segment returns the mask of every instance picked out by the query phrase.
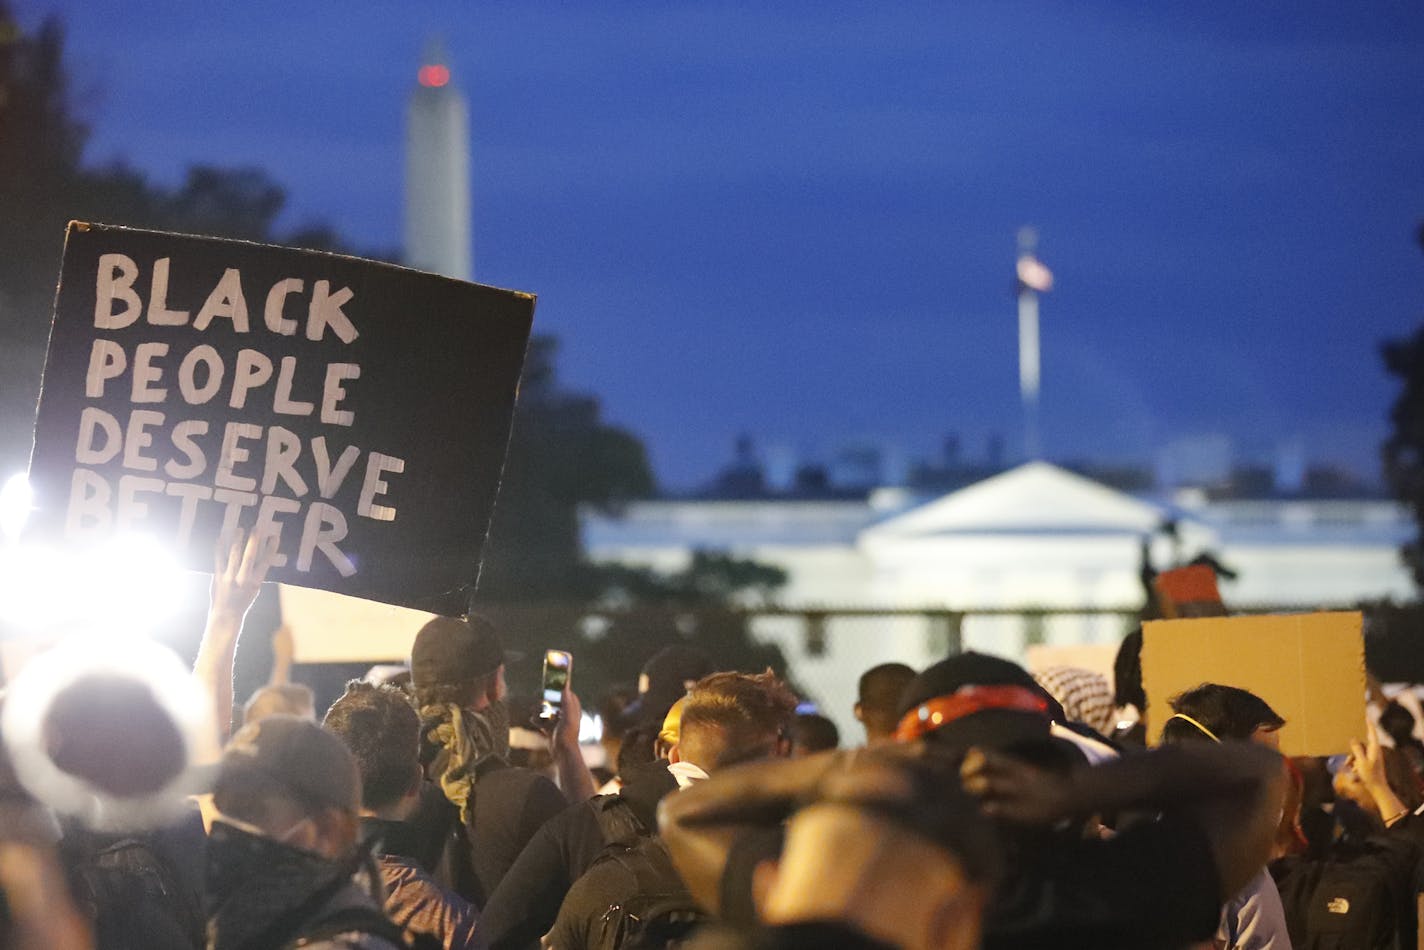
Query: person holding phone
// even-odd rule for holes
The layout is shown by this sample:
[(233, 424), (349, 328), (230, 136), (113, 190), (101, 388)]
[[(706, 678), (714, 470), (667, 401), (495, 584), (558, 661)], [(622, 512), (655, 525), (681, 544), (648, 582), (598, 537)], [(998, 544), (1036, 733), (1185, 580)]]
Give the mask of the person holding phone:
[(493, 624), (476, 614), (465, 618), (435, 617), (419, 631), (412, 647), (411, 670), (415, 703), (422, 720), (422, 762), (427, 778), (439, 794), (428, 791), (413, 821), (427, 840), (440, 841), (437, 880), (481, 907), (537, 829), (571, 802), (593, 796), (595, 786), (578, 749), (579, 702), (568, 689), (561, 693), (562, 714), (551, 734), (551, 749), (564, 791), (537, 772), (511, 765), (508, 760), (510, 719), (505, 678), (506, 653)]

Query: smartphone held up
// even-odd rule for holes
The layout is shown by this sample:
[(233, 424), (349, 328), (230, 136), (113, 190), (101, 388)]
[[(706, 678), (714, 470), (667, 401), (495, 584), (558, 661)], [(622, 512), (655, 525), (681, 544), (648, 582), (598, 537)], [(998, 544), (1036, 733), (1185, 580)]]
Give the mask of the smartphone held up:
[(555, 650), (545, 650), (542, 677), (542, 692), (539, 717), (540, 724), (551, 727), (561, 718), (563, 710), (563, 695), (569, 684), (572, 662), (571, 654), (567, 651)]

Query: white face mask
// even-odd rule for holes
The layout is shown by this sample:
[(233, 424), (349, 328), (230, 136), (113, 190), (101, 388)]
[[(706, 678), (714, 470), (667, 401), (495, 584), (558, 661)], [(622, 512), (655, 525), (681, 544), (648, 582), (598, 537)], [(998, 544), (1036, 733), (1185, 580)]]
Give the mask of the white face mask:
[(290, 845), (291, 838), (296, 837), (303, 825), (312, 825), (315, 831), (315, 821), (309, 817), (302, 818), (280, 833), (271, 833), (257, 825), (236, 818), (218, 811), (215, 816), (215, 821), (219, 821), (252, 835), (295, 847), (297, 845)]

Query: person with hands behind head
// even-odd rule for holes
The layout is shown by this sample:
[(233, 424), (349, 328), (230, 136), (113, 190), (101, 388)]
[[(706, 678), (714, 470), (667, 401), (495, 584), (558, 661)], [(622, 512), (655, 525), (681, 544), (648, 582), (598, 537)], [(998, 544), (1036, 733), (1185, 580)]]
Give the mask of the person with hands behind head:
[(956, 787), (956, 760), (931, 749), (885, 746), (874, 750), (823, 753), (789, 761), (770, 761), (735, 768), (664, 802), (661, 826), (683, 876), (701, 861), (696, 852), (703, 830), (719, 825), (753, 827), (780, 815), (785, 821), (785, 844), (778, 855), (762, 856), (753, 873), (756, 922), (739, 919), (740, 926), (702, 935), (692, 944), (699, 948), (796, 947), (903, 948), (907, 950), (969, 950), (980, 946), (983, 913), (1002, 867), (1003, 852), (994, 829), (969, 797)]
[[(1055, 774), (1004, 753), (974, 748), (966, 753), (959, 772), (965, 789), (979, 800), (987, 814), (1017, 828), (1072, 830), (1076, 821), (1098, 812), (1161, 812), (1161, 818), (1138, 820), (1110, 840), (1075, 840), (1061, 836), (1011, 835), (1018, 864), (994, 917), (1003, 941), (988, 941), (987, 946), (1041, 946), (1038, 940), (1055, 930), (1099, 930), (1100, 946), (1176, 947), (1211, 938), (1219, 923), (1217, 910), (1259, 875), (1273, 842), (1283, 778), (1281, 757), (1251, 743), (1231, 742), (1218, 746), (1177, 746)], [(1009, 912), (1033, 903), (1027, 895), (1052, 894), (1057, 901), (1045, 919), (1030, 923), (1042, 933), (1032, 937)], [(1226, 940), (1225, 947), (1251, 946), (1245, 941)], [(1286, 946), (1282, 932), (1273, 946)]]
[[(913, 680), (901, 700), (896, 738), (910, 751), (946, 756), (958, 769), (963, 786), (995, 821), (996, 839), (1005, 856), (1006, 871), (986, 909), (983, 939), (985, 948), (1175, 948), (1212, 938), (1222, 903), (1263, 866), (1274, 834), (1283, 772), (1278, 754), (1246, 744), (1156, 751), (1092, 767), (1072, 745), (1052, 739), (1047, 700), (1027, 672), (1011, 662), (977, 653), (963, 653), (930, 667)], [(839, 753), (786, 763), (760, 763), (729, 771), (662, 803), (663, 833), (692, 892), (706, 905), (735, 915), (748, 890), (737, 853), (752, 836), (777, 826), (826, 781), (830, 772), (847, 768), (847, 758)], [(1085, 838), (1079, 820), (1098, 813), (1133, 811), (1152, 814), (1107, 840)]]
[[(828, 773), (820, 784), (814, 801), (800, 808), (789, 820), (782, 857), (763, 873), (762, 919), (785, 932), (826, 927), (901, 948), (972, 948), (980, 946), (983, 914), (1000, 871), (1003, 855), (992, 828), (970, 798), (954, 787), (955, 765), (949, 757), (932, 754), (916, 756), (880, 755), (851, 756), (845, 767)], [(825, 861), (827, 853), (837, 855), (836, 861)]]

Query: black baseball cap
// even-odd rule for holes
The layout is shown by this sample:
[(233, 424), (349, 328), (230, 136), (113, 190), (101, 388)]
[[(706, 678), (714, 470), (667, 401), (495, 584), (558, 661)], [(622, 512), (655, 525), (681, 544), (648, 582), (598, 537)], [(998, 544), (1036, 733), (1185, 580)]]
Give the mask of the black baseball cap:
[(642, 667), (641, 674), (647, 677), (647, 690), (636, 698), (624, 711), (630, 721), (661, 724), (673, 704), (684, 696), (692, 684), (715, 671), (714, 662), (702, 651), (688, 644), (671, 644), (655, 653)]
[(220, 809), (225, 788), (240, 787), (254, 781), (279, 791), (308, 807), (332, 807), (348, 811), (356, 811), (361, 803), (361, 782), (357, 763), (345, 744), (337, 737), (311, 721), (290, 715), (277, 714), (249, 724), (234, 735), (224, 751), (214, 790)]
[(508, 658), (494, 626), (486, 619), (477, 614), (461, 618), (437, 617), (426, 623), (416, 635), (411, 652), (411, 682), (417, 688), (439, 685), (461, 685), (496, 671)]

